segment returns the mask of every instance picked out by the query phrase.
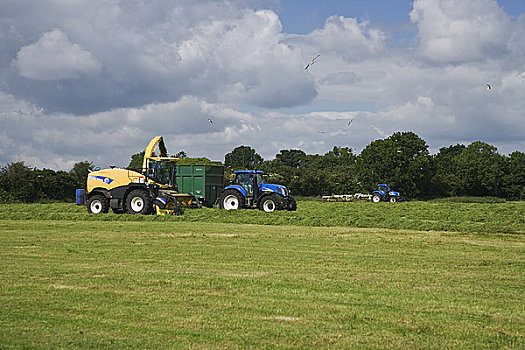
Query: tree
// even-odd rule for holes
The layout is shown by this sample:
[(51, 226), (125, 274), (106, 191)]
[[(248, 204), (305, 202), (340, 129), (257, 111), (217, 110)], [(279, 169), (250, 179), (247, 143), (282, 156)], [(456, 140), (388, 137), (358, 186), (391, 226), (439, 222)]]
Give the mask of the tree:
[(86, 160), (79, 162), (75, 163), (69, 173), (75, 180), (77, 184), (76, 187), (80, 188), (84, 188), (86, 186), (88, 174), (92, 171), (94, 170), (94, 165)]
[(128, 166), (129, 169), (133, 169), (138, 170), (142, 169), (145, 152), (146, 151), (144, 151), (131, 155), (131, 160)]
[(505, 187), (506, 198), (512, 200), (525, 200), (525, 153), (516, 151), (511, 153), (507, 161), (507, 172), (504, 179)]
[(182, 150), (175, 154), (175, 157), (178, 158), (183, 159), (188, 158), (188, 156), (186, 152)]
[(258, 154), (251, 147), (242, 145), (237, 147), (231, 152), (225, 155), (225, 167), (232, 169), (254, 169), (260, 167), (263, 162), (263, 158)]
[(507, 160), (506, 174), (504, 179), (505, 197), (511, 200), (525, 200), (525, 153), (516, 151), (511, 153)]
[(39, 194), (37, 189), (36, 178), (32, 170), (25, 165), (23, 161), (10, 163), (0, 169), (0, 186), (1, 192), (5, 196), (9, 195), (8, 201), (9, 200), (31, 203), (39, 200)]
[(408, 198), (428, 196), (431, 191), (429, 187), (433, 173), (433, 164), (428, 151), (428, 147), (425, 141), (412, 132), (397, 132), (386, 139), (375, 140), (363, 150), (357, 158), (355, 167), (357, 177), (361, 185), (361, 191), (368, 191), (376, 187), (377, 183), (390, 183), (396, 189), (403, 193), (404, 196)]
[(281, 150), (279, 154), (276, 155), (276, 160), (282, 164), (294, 168), (298, 168), (305, 159), (306, 157), (306, 153), (301, 150), (294, 149), (290, 150)]
[[(70, 173), (63, 171), (56, 171), (49, 169), (44, 169), (40, 170), (34, 169), (33, 171), (38, 192), (39, 200), (67, 201), (69, 202), (75, 199), (75, 188), (85, 188), (86, 182), (83, 182), (80, 187), (78, 184), (78, 178)], [(87, 182), (87, 173), (86, 175), (86, 180)]]
[(479, 196), (495, 196), (499, 197), (504, 195), (503, 186), (503, 179), (505, 164), (505, 158), (498, 153), (496, 147), (479, 141), (476, 141), (467, 146), (463, 152), (453, 158), (453, 162), (454, 172), (456, 175), (458, 183), (458, 190), (460, 195)]
[(435, 191), (434, 195), (439, 196), (455, 196), (459, 194), (458, 180), (454, 170), (454, 158), (459, 155), (465, 150), (466, 146), (459, 144), (457, 144), (452, 146), (440, 148), (439, 152), (433, 158), (435, 166), (435, 174), (433, 182), (435, 185)]

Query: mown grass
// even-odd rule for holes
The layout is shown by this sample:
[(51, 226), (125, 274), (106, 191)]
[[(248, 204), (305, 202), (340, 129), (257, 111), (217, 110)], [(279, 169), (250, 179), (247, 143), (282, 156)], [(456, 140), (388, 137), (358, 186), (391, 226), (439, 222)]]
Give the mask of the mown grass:
[[(525, 236), (518, 234), (484, 234), (334, 227), (279, 226), (161, 220), (126, 221), (128, 216), (112, 217), (111, 221), (88, 221), (83, 213), (76, 213), (82, 220), (7, 219), (4, 206), (0, 221), (0, 349), (86, 348), (131, 349), (161, 349), (165, 348), (222, 349), (274, 348), (279, 349), (347, 348), (368, 349), (522, 349), (525, 345), (525, 279)], [(51, 212), (76, 208), (57, 205)]]
[(483, 203), (433, 202), (414, 201), (398, 203), (373, 203), (363, 202), (341, 203), (324, 203), (312, 201), (300, 201), (296, 212), (279, 211), (272, 213), (266, 213), (255, 210), (226, 211), (213, 208), (205, 208), (193, 210), (187, 209), (182, 216), (143, 216), (108, 214), (98, 215), (88, 214), (85, 207), (67, 203), (43, 204), (10, 204), (0, 205), (0, 218), (16, 220), (30, 220), (34, 219), (45, 220), (100, 221), (157, 221), (178, 222), (182, 221), (274, 225), (315, 226), (341, 226), (367, 228), (405, 229), (427, 231), (448, 231), (486, 233), (525, 233), (525, 202)]

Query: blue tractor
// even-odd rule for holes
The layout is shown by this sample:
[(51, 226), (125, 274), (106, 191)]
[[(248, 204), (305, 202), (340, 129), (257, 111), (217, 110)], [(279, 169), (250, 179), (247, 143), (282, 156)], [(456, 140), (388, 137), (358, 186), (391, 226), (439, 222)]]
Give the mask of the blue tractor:
[(400, 193), (396, 191), (392, 191), (389, 184), (378, 184), (378, 189), (372, 192), (372, 202), (377, 203), (381, 201), (399, 202), (404, 200)]
[(290, 195), (286, 187), (282, 185), (270, 184), (264, 183), (263, 176), (263, 172), (259, 170), (239, 170), (234, 172), (235, 177), (232, 185), (225, 187), (220, 194), (218, 202), (219, 208), (229, 210), (245, 208), (257, 208), (266, 212), (272, 212), (276, 210), (284, 210), (295, 211), (297, 207), (295, 199)]

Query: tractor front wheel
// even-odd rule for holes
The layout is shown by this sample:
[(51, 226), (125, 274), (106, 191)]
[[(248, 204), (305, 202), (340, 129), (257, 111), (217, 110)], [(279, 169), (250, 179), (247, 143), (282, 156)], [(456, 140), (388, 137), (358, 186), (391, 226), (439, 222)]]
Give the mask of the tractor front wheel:
[(219, 205), (220, 209), (232, 210), (244, 208), (244, 200), (242, 196), (242, 195), (235, 190), (225, 190), (221, 195), (219, 201)]
[(281, 202), (277, 196), (273, 195), (269, 195), (269, 196), (263, 198), (259, 203), (259, 209), (266, 212), (273, 212), (273, 211), (281, 209), (280, 206), (280, 202)]
[(381, 196), (377, 194), (376, 194), (372, 196), (372, 202), (377, 203), (379, 203), (381, 200)]
[(397, 198), (395, 197), (390, 197), (390, 202), (394, 203), (397, 202)]
[(103, 213), (107, 213), (109, 209), (109, 205), (108, 201), (106, 197), (102, 195), (94, 195), (88, 199), (87, 205), (87, 209), (89, 213), (98, 214)]
[(287, 210), (290, 211), (296, 211), (297, 209), (297, 203), (295, 199), (291, 196), (289, 194), (288, 199), (288, 206)]
[(134, 190), (129, 193), (126, 199), (126, 204), (125, 209), (126, 213), (133, 214), (149, 214), (152, 209), (152, 200), (148, 194), (144, 191), (140, 190)]

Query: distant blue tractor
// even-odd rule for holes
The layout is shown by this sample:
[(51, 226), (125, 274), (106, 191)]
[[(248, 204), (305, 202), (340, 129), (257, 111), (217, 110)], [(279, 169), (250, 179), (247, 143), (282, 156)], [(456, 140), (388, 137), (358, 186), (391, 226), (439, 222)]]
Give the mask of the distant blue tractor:
[(404, 200), (400, 193), (396, 191), (392, 191), (389, 184), (378, 184), (378, 189), (372, 192), (372, 201), (375, 203), (382, 201), (398, 202)]
[(258, 208), (263, 211), (270, 212), (277, 210), (284, 210), (295, 211), (297, 207), (295, 199), (289, 195), (289, 192), (285, 186), (273, 184), (268, 184), (264, 183), (262, 171), (254, 170), (240, 170), (234, 172), (235, 178), (232, 185), (225, 187), (222, 191), (219, 198), (219, 208), (230, 210), (245, 208)]

